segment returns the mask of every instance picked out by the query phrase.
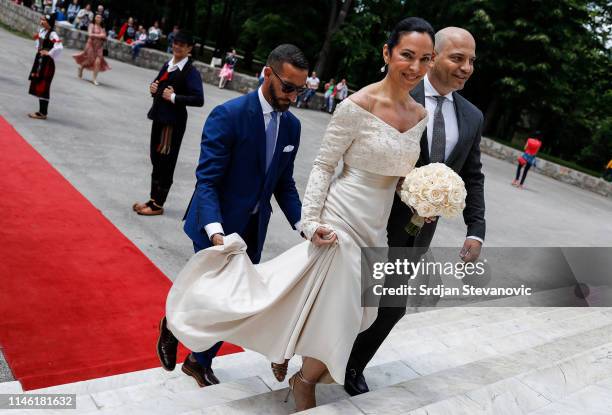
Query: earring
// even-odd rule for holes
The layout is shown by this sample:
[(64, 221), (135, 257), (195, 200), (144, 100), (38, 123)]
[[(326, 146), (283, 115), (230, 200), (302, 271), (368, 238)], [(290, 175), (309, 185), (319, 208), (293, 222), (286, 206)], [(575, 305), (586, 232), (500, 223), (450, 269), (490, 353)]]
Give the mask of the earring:
[(387, 63), (386, 63), (381, 67), (380, 72), (383, 73), (387, 70)]

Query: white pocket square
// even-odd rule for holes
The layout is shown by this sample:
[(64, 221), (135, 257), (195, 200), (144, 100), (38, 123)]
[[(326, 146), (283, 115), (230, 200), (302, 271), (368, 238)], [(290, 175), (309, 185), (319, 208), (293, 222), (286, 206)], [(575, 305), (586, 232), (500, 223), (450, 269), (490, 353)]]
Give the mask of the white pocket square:
[(283, 152), (289, 152), (293, 151), (294, 147), (293, 145), (286, 145), (288, 146), (284, 147)]

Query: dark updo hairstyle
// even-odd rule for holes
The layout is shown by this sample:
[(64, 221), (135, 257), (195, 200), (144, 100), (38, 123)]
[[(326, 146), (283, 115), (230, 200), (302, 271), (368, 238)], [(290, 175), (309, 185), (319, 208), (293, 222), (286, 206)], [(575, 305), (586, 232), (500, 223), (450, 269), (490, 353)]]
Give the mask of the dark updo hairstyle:
[(389, 38), (386, 43), (389, 50), (389, 54), (391, 54), (393, 49), (399, 42), (402, 35), (411, 32), (425, 33), (429, 35), (434, 45), (435, 43), (435, 33), (433, 28), (430, 23), (423, 19), (418, 17), (409, 17), (402, 20), (396, 25), (391, 33)]

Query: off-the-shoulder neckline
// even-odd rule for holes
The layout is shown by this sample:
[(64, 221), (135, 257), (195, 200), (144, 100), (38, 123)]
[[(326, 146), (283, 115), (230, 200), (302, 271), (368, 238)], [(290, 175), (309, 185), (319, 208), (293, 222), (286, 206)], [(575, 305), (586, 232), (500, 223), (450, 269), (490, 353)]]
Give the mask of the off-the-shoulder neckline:
[(413, 130), (423, 122), (428, 120), (428, 116), (427, 114), (412, 127), (403, 132), (400, 131), (396, 128), (383, 120), (371, 112), (362, 107), (358, 104), (349, 98), (344, 99), (351, 102), (354, 106), (358, 108), (362, 111), (368, 114), (372, 117), (377, 120), (384, 125), (393, 130), (399, 134), (403, 135)]

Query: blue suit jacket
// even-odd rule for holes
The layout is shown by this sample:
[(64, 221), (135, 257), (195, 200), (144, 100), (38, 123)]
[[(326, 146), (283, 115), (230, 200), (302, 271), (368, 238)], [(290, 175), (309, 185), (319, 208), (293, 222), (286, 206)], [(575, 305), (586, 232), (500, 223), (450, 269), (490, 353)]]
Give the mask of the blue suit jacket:
[[(202, 135), (199, 164), (196, 170), (197, 185), (185, 216), (184, 230), (197, 245), (207, 247), (212, 246), (204, 227), (209, 223), (218, 222), (222, 224), (226, 234), (237, 232), (242, 237), (255, 206), (259, 203), (259, 220), (257, 253), (252, 258), (255, 263), (259, 261), (272, 211), (270, 201), (273, 194), (292, 227), (300, 220), (301, 204), (293, 177), (294, 161), (299, 145), (301, 127), (298, 119), (289, 112), (282, 113), (274, 156), (266, 175), (266, 138), (263, 114), (257, 91), (229, 101), (213, 109), (205, 123)], [(292, 151), (282, 151), (288, 146), (293, 146)]]

